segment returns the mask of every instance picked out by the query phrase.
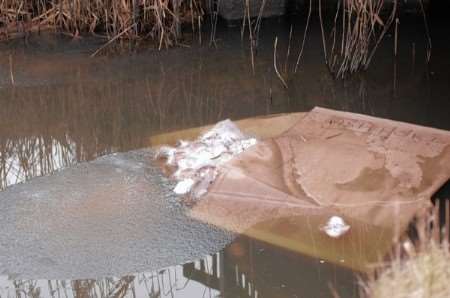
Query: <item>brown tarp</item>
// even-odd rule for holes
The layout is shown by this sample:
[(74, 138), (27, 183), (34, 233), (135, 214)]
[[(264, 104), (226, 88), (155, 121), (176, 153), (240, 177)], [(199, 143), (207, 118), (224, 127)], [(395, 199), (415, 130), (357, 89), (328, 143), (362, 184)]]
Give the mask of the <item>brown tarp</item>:
[[(192, 216), (203, 221), (254, 237), (332, 262), (339, 263), (357, 270), (365, 270), (367, 263), (379, 260), (390, 248), (393, 238), (403, 233), (414, 216), (428, 207), (431, 196), (450, 178), (450, 132), (361, 115), (316, 108), (310, 112), (294, 116), (281, 116), (272, 119), (275, 125), (271, 125), (271, 119), (259, 119), (257, 123), (260, 131), (279, 129), (291, 122), (290, 128), (269, 137), (227, 163), (205, 197), (201, 198), (191, 211)], [(348, 233), (337, 239), (328, 237), (320, 228), (334, 215), (342, 217), (351, 227)]]

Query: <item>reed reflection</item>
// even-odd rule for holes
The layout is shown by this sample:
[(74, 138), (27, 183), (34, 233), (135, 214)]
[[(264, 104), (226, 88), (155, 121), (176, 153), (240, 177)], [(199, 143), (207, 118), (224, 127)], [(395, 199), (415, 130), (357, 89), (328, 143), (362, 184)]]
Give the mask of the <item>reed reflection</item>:
[(0, 88), (0, 178), (0, 189), (37, 176), (45, 175), (78, 162), (88, 161), (102, 155), (150, 146), (149, 139), (151, 135), (178, 129), (203, 125), (219, 121), (225, 117), (241, 118), (250, 115), (263, 113), (254, 107), (256, 102), (245, 102), (240, 104), (241, 109), (224, 109), (225, 103), (229, 101), (228, 90), (218, 83), (213, 83), (206, 87), (201, 73), (180, 74), (175, 85), (163, 76), (158, 80), (148, 77), (135, 81), (119, 80), (108, 80), (95, 83), (80, 82), (73, 84)]
[(240, 237), (222, 251), (193, 262), (166, 268), (157, 271), (134, 274), (122, 277), (113, 277), (94, 280), (16, 280), (0, 277), (0, 297), (81, 297), (157, 297), (161, 298), (170, 297), (286, 297), (304, 296), (309, 297), (320, 294), (320, 297), (333, 297), (333, 292), (341, 294), (341, 297), (358, 297), (358, 289), (354, 273), (338, 266), (321, 262), (320, 260), (306, 257), (245, 237)]

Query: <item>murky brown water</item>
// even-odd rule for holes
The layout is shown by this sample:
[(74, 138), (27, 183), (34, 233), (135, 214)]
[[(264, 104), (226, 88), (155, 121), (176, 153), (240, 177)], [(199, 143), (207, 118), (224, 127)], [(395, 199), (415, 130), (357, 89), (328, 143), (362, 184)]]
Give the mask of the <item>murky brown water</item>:
[[(275, 74), (273, 67), (273, 43), (275, 36), (279, 36), (278, 67), (284, 71), (290, 22), (281, 19), (268, 21), (263, 27), (254, 74), (251, 67), (247, 43), (240, 40), (240, 28), (219, 27), (216, 48), (196, 45), (163, 51), (143, 50), (136, 53), (93, 58), (88, 57), (100, 45), (99, 41), (90, 39), (74, 40), (50, 37), (32, 37), (25, 43), (21, 40), (0, 47), (0, 189), (5, 188), (32, 178), (52, 173), (60, 169), (107, 154), (151, 146), (150, 137), (159, 133), (208, 124), (227, 118), (235, 119), (281, 112), (306, 111), (317, 105), (442, 128), (450, 129), (449, 107), (450, 41), (441, 37), (450, 34), (448, 23), (432, 22), (433, 50), (431, 64), (425, 64), (425, 40), (422, 23), (403, 18), (400, 27), (399, 56), (396, 61), (392, 54), (393, 38), (388, 36), (377, 54), (369, 71), (344, 82), (333, 81), (323, 63), (319, 29), (315, 25), (308, 38), (300, 71), (294, 75), (287, 66), (286, 77), (289, 88), (285, 90)], [(58, 296), (95, 297), (126, 294), (131, 297), (323, 297), (331, 295), (330, 287), (335, 289), (344, 297), (358, 297), (354, 273), (342, 267), (280, 249), (245, 237), (240, 237), (219, 252), (202, 260), (158, 270), (117, 278), (99, 276), (98, 280), (14, 280), (14, 275), (0, 278), (0, 296), (16, 295), (31, 296), (39, 290), (42, 297)], [(303, 30), (302, 22), (294, 26), (293, 49), (286, 65), (293, 65)]]

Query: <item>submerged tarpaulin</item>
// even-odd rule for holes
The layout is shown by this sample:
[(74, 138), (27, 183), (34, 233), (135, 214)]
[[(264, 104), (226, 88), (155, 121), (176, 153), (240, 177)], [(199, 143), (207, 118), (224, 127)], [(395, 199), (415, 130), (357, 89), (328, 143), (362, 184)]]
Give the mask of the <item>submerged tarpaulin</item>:
[[(388, 250), (395, 235), (401, 234), (416, 214), (426, 209), (434, 192), (450, 178), (450, 132), (350, 113), (315, 108), (310, 112), (297, 117), (290, 128), (260, 142), (224, 165), (218, 177), (207, 193), (191, 210), (192, 217), (237, 232), (241, 232), (260, 239), (359, 270), (364, 270), (367, 263), (379, 260)], [(340, 216), (350, 227), (349, 232), (337, 239), (331, 238), (324, 233), (322, 228), (331, 216)], [(269, 118), (265, 123), (269, 129), (270, 123)], [(277, 124), (284, 121), (276, 118)]]

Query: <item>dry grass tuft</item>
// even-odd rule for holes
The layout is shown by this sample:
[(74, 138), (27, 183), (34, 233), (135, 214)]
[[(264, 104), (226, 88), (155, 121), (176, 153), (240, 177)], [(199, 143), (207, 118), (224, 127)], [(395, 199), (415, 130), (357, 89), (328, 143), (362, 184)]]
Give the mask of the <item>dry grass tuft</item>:
[(447, 247), (436, 243), (433, 241), (427, 245), (426, 249), (420, 251), (415, 254), (409, 255), (405, 261), (396, 260), (384, 271), (380, 275), (378, 279), (370, 284), (368, 288), (369, 297), (376, 298), (382, 298), (389, 297), (393, 298), (436, 297), (450, 297), (450, 253)]
[(448, 238), (449, 219), (450, 211), (448, 200), (445, 200), (445, 227), (441, 230), (439, 227), (443, 225), (443, 221), (439, 219), (439, 211), (437, 206), (430, 213), (419, 219), (414, 227), (415, 235), (414, 237), (399, 242), (395, 245), (392, 259), (386, 264), (377, 268), (373, 274), (365, 284), (363, 288), (363, 297), (378, 298), (382, 298), (386, 297), (395, 298), (450, 297), (450, 252)]

